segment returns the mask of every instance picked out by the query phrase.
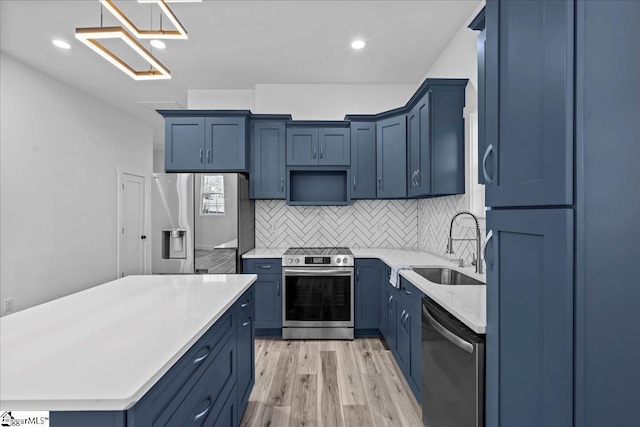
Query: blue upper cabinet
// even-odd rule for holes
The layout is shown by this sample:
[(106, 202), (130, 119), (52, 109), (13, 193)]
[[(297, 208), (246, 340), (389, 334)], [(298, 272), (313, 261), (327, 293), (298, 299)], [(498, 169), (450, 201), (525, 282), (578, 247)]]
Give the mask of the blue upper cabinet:
[(485, 56), (486, 76), (486, 150), (481, 154), (486, 182), (486, 204), (490, 207), (568, 205), (573, 204), (573, 175), (574, 23), (574, 5), (572, 1), (500, 1), (489, 0), (486, 7), (486, 45)]
[(285, 199), (286, 161), (285, 152), (286, 130), (284, 122), (271, 122), (255, 121), (253, 125), (251, 143), (250, 186), (250, 197), (254, 199)]
[(165, 169), (168, 171), (200, 171), (205, 169), (204, 155), (205, 120), (201, 117), (168, 117), (165, 121)]
[(206, 158), (205, 169), (219, 172), (245, 172), (248, 170), (247, 165), (247, 121), (245, 117), (205, 117), (205, 134)]
[[(488, 210), (487, 215), (487, 227), (493, 234), (486, 247), (487, 277), (486, 394), (487, 426), (573, 426), (573, 344), (574, 317), (573, 262), (573, 211), (569, 209), (530, 209), (526, 210)], [(602, 328), (603, 333), (616, 333)]]
[(350, 128), (319, 128), (318, 148), (319, 154), (318, 165), (344, 166), (349, 166), (351, 153), (350, 146)]
[(430, 131), (430, 93), (428, 92), (413, 108), (407, 116), (408, 158), (407, 180), (408, 184), (408, 197), (414, 197), (428, 195), (431, 190), (431, 138)]
[[(430, 107), (428, 111), (429, 117), (428, 126), (423, 125), (422, 132), (428, 132), (431, 151), (430, 160), (431, 169), (431, 188), (428, 194), (432, 196), (460, 194), (465, 194), (465, 151), (463, 110), (465, 106), (465, 97), (466, 79), (452, 79), (434, 83), (430, 86), (428, 99)], [(422, 162), (423, 166), (428, 160), (423, 153)], [(421, 116), (421, 123), (425, 120)], [(419, 184), (421, 178), (417, 176)]]
[(199, 172), (203, 171), (220, 172), (248, 172), (247, 125), (250, 111), (204, 110), (157, 110), (165, 119), (165, 171), (170, 172)]
[[(287, 125), (287, 166), (349, 166), (351, 153), (350, 146), (350, 133), (347, 122), (292, 122)], [(332, 127), (330, 123), (337, 123), (341, 126)]]
[(405, 198), (407, 195), (407, 175), (406, 177), (407, 163), (406, 114), (396, 116), (379, 120), (376, 124), (377, 134), (376, 146), (377, 152), (377, 197), (382, 199), (387, 198)]
[(286, 139), (287, 165), (304, 166), (318, 165), (318, 142), (319, 132), (317, 128), (297, 127), (287, 128), (286, 135)]
[(351, 122), (351, 155), (352, 199), (376, 199), (376, 145), (375, 122)]

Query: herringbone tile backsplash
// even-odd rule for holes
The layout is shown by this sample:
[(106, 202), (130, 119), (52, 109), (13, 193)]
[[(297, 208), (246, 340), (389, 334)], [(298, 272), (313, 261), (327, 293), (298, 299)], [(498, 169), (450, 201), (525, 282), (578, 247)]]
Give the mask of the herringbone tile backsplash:
[[(429, 199), (418, 200), (418, 245), (420, 249), (439, 254), (445, 254), (451, 218), (457, 213), (468, 209), (466, 195), (457, 195), (455, 196), (440, 197)], [(454, 245), (455, 255), (444, 255), (448, 258), (461, 258), (465, 260), (465, 264), (469, 265), (472, 260), (472, 255), (476, 253), (475, 241), (455, 241)], [(453, 237), (475, 239), (476, 235), (475, 227), (462, 225), (460, 216), (454, 225)], [(484, 244), (485, 230), (481, 228), (482, 244)]]
[(417, 200), (354, 200), (350, 206), (287, 206), (283, 200), (256, 200), (256, 247), (327, 246), (406, 248), (414, 248), (418, 247)]
[[(466, 209), (467, 203), (464, 195), (417, 200), (354, 200), (350, 206), (287, 206), (284, 200), (256, 200), (256, 247), (329, 246), (401, 248), (409, 249), (417, 248), (438, 254), (444, 254), (446, 247), (450, 222), (455, 213)], [(475, 251), (475, 242), (454, 242), (455, 254), (446, 257), (463, 258), (468, 266)], [(454, 238), (475, 238), (475, 229), (457, 222), (454, 228)], [(481, 231), (484, 239), (484, 230)]]

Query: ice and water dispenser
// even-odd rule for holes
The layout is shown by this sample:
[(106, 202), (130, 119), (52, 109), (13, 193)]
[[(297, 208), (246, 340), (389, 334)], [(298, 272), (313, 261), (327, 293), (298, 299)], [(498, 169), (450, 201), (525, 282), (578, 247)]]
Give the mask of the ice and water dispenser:
[(162, 229), (162, 259), (187, 259), (187, 249), (188, 245), (186, 240), (187, 238), (187, 229), (176, 228), (172, 229)]

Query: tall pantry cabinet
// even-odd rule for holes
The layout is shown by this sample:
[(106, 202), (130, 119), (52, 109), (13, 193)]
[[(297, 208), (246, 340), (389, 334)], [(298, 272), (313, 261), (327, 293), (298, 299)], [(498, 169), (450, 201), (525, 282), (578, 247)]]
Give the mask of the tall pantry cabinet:
[(528, 1), (487, 0), (485, 21), (484, 94), (483, 176), (486, 188), (488, 242), (486, 248), (487, 276), (487, 368), (486, 420), (488, 426), (537, 425), (572, 426), (633, 425), (640, 417), (640, 270), (636, 267), (640, 256), (640, 135), (640, 29), (640, 2), (594, 0)]

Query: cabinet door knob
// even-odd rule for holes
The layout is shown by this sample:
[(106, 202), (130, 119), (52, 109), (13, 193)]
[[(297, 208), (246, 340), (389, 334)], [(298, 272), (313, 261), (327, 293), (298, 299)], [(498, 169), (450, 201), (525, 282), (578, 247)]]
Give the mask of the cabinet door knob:
[(148, 237), (145, 235), (141, 235), (140, 239), (141, 238), (143, 240), (144, 240)]

